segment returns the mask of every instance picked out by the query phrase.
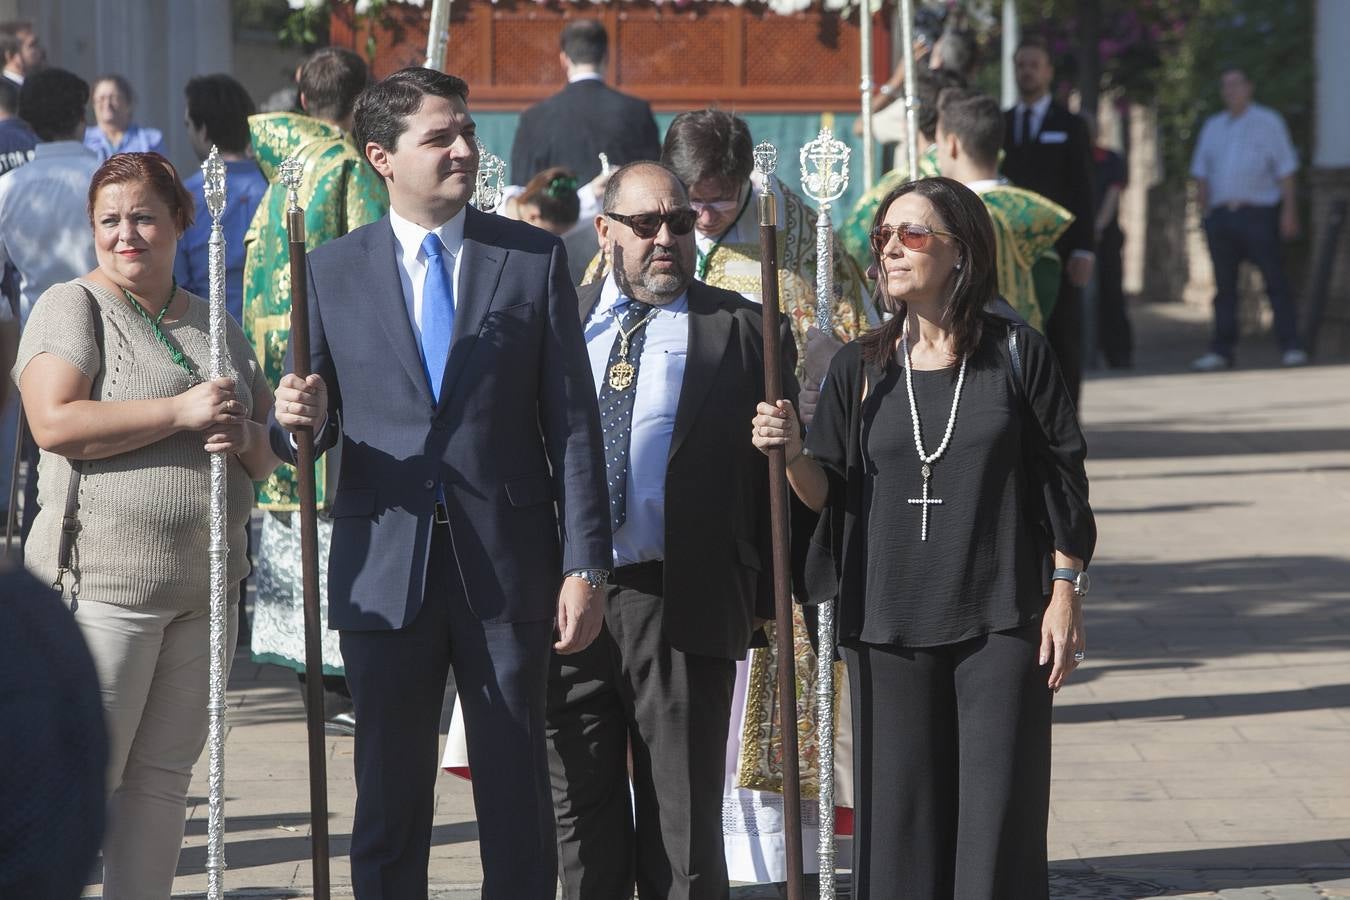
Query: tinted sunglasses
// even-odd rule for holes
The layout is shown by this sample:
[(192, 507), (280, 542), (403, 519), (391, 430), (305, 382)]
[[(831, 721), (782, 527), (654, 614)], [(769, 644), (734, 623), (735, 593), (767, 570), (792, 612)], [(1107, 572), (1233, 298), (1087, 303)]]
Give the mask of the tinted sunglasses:
[(912, 223), (903, 223), (898, 226), (883, 225), (873, 228), (870, 233), (871, 248), (876, 255), (880, 256), (893, 237), (898, 237), (903, 247), (908, 250), (920, 252), (926, 251), (935, 235), (958, 237), (952, 232), (932, 229), (924, 225)]
[(698, 215), (693, 209), (683, 208), (663, 213), (643, 213), (632, 215), (625, 215), (609, 212), (603, 214), (609, 218), (627, 226), (641, 239), (651, 239), (657, 235), (663, 223), (667, 225), (673, 235), (681, 236), (689, 233), (694, 227)]

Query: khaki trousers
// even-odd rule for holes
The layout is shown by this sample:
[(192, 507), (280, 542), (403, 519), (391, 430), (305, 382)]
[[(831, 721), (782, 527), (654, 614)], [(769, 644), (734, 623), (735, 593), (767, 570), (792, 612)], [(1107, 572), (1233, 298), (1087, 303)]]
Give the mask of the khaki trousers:
[[(93, 657), (99, 680), (109, 737), (108, 820), (103, 852), (104, 900), (155, 900), (170, 897), (182, 842), (186, 811), (186, 797), (194, 765), (203, 752), (208, 732), (209, 668), (209, 617), (208, 613), (125, 607), (80, 598), (71, 607)], [(233, 656), (238, 624), (238, 585), (230, 590), (227, 620), (227, 670)]]

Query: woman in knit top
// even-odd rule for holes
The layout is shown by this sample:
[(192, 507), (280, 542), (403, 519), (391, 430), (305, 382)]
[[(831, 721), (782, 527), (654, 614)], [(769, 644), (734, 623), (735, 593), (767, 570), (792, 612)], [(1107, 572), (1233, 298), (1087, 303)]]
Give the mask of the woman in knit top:
[(62, 521), (70, 491), (76, 491), (78, 525), (70, 567), (60, 584), (95, 660), (110, 737), (108, 826), (104, 854), (104, 898), (169, 897), (177, 865), (192, 769), (204, 746), (208, 726), (209, 616), (209, 453), (228, 453), (229, 646), (234, 646), (240, 583), (247, 573), (245, 535), (253, 499), (252, 480), (264, 478), (278, 464), (265, 435), (273, 395), (240, 328), (229, 319), (224, 379), (205, 380), (210, 360), (208, 303), (178, 287), (172, 276), (177, 240), (192, 220), (193, 202), (170, 163), (156, 152), (112, 155), (92, 176), (88, 204), (98, 265), (88, 276), (49, 288), (34, 306), (14, 368), (33, 435), (40, 448), (39, 511), (25, 549), (28, 567), (48, 584), (57, 581)]

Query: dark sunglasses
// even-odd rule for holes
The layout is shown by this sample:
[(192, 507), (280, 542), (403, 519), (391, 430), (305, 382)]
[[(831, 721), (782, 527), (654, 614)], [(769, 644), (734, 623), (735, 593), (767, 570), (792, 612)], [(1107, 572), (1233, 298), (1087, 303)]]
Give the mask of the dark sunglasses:
[(679, 236), (686, 235), (693, 229), (697, 218), (697, 211), (687, 208), (683, 208), (664, 213), (643, 213), (632, 215), (626, 215), (609, 212), (603, 213), (609, 218), (627, 226), (641, 239), (651, 239), (657, 235), (663, 223), (668, 224), (671, 234)]
[(912, 223), (903, 223), (899, 226), (883, 225), (873, 228), (870, 233), (871, 248), (876, 255), (880, 256), (893, 237), (898, 237), (903, 247), (908, 250), (920, 252), (926, 251), (935, 235), (958, 237), (952, 232), (932, 229), (924, 225)]

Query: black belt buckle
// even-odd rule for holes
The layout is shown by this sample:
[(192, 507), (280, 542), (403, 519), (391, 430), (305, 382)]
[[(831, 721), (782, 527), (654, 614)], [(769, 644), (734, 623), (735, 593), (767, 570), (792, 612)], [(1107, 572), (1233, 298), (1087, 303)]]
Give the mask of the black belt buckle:
[(449, 522), (448, 508), (443, 501), (438, 500), (435, 504), (434, 509), (434, 523), (448, 526)]

